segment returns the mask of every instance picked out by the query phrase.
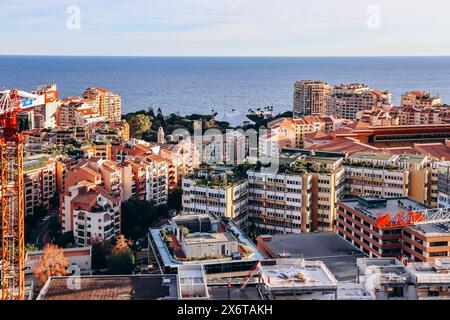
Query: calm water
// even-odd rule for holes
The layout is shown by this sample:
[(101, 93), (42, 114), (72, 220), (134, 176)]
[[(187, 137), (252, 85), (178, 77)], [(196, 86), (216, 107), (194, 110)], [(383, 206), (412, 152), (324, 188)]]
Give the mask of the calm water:
[(53, 82), (58, 84), (61, 97), (80, 95), (85, 88), (92, 86), (103, 87), (121, 94), (123, 101), (123, 112), (134, 111), (150, 106), (159, 107), (166, 113), (179, 111), (184, 114), (195, 112), (209, 113), (212, 109), (219, 110), (227, 110), (234, 108), (245, 111), (250, 108), (273, 106), (276, 111), (292, 110), (292, 94), (294, 81), (301, 79), (317, 79), (324, 80), (331, 84), (338, 84), (344, 82), (363, 82), (374, 88), (391, 90), (395, 104), (403, 92), (414, 89), (426, 90), (441, 96), (444, 102), (450, 102), (450, 57), (403, 57), (333, 58), (235, 58), (123, 57), (38, 57), (0, 56), (0, 87), (15, 87), (30, 91), (38, 84)]

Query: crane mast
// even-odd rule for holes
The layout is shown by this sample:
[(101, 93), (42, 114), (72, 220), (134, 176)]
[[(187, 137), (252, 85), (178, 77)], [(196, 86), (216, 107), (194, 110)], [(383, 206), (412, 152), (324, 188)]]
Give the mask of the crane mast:
[(23, 137), (19, 130), (17, 114), (20, 109), (17, 90), (9, 90), (2, 93), (0, 100), (0, 165), (1, 207), (1, 244), (2, 248), (1, 257), (1, 283), (2, 291), (1, 296), (2, 300), (11, 300), (16, 299), (23, 300), (25, 295), (25, 285), (24, 264), (25, 256), (24, 229), (24, 188), (23, 165)]

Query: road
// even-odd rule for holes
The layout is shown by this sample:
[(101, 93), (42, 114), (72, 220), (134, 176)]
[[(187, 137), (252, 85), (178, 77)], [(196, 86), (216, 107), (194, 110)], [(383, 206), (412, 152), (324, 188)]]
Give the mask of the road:
[(43, 247), (46, 245), (45, 238), (49, 231), (49, 227), (52, 221), (55, 221), (58, 217), (56, 212), (51, 212), (50, 214), (50, 218), (46, 221), (42, 221), (33, 232), (32, 237), (34, 240), (34, 242), (40, 251)]

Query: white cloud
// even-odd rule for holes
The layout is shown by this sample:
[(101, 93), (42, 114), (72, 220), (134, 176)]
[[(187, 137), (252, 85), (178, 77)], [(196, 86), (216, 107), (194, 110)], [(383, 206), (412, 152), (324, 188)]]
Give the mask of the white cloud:
[[(0, 40), (5, 44), (0, 47), (0, 53), (7, 54), (68, 54), (157, 55), (367, 55), (450, 54), (450, 21), (447, 16), (450, 9), (450, 2), (443, 0), (430, 0), (425, 3), (420, 0), (346, 0), (342, 1), (328, 0), (303, 1), (297, 0), (175, 0), (88, 1), (84, 0), (63, 1), (40, 0), (39, 5), (30, 0), (3, 1), (0, 17), (4, 26), (0, 32)], [(65, 10), (68, 4), (80, 5), (82, 17), (80, 31), (70, 31), (65, 28), (67, 15)], [(381, 30), (369, 30), (366, 25), (367, 17), (366, 8), (371, 5), (378, 5), (381, 10)], [(55, 41), (38, 41), (43, 37), (52, 39)]]

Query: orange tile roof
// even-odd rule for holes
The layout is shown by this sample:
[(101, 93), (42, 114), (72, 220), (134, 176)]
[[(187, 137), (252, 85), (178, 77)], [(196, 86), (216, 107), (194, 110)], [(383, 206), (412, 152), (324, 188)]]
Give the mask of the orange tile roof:
[(444, 143), (416, 143), (413, 148), (422, 154), (431, 156), (443, 160), (450, 160), (450, 147), (445, 145)]

